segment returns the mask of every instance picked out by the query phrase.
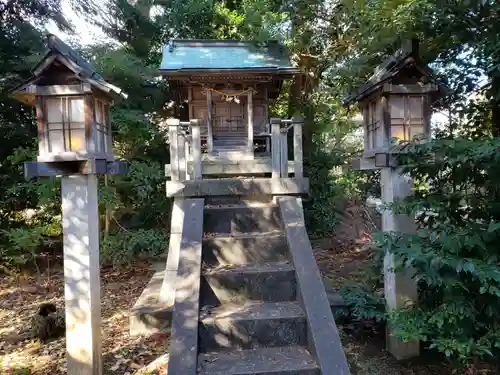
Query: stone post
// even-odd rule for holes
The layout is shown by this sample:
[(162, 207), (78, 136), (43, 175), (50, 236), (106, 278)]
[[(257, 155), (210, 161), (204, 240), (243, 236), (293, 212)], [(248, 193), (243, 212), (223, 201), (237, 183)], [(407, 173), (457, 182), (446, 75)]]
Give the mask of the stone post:
[(180, 124), (180, 120), (171, 118), (167, 120), (169, 132), (170, 152), (171, 176), (171, 180), (179, 180), (180, 178), (179, 164), (178, 145), (178, 133)]
[(280, 176), (281, 160), (280, 162), (281, 156), (280, 143), (280, 134), (281, 118), (270, 118), (271, 128), (271, 144), (272, 166), (272, 178), (279, 178)]
[(196, 181), (202, 179), (202, 175), (201, 152), (201, 143), (200, 124), (199, 120), (194, 119), (190, 121), (191, 125), (192, 135), (192, 143), (193, 165), (194, 170), (193, 174)]
[(302, 133), (302, 127), (304, 123), (304, 117), (293, 117), (292, 122), (293, 120), (293, 139), (294, 161), (294, 174), (295, 178), (299, 179), (303, 179), (303, 156)]
[(102, 375), (101, 320), (100, 295), (99, 240), (99, 228), (97, 179), (96, 175), (76, 175), (62, 177), (62, 204), (63, 226), (64, 264), (67, 361), (67, 373), (73, 375)]
[(283, 178), (288, 178), (288, 132), (286, 124), (285, 127), (281, 129), (280, 138), (280, 176)]
[[(393, 271), (395, 265), (393, 253), (387, 252), (384, 259), (384, 288), (386, 304), (388, 312), (392, 310), (408, 304), (414, 304), (418, 302), (418, 294), (417, 285), (412, 278), (412, 274), (411, 270), (403, 270), (396, 272)], [(400, 174), (400, 170), (392, 168), (381, 168), (381, 187), (382, 199), (385, 204), (390, 204), (395, 201), (406, 197), (412, 194), (413, 182), (409, 176)], [(385, 209), (382, 214), (382, 230), (385, 232), (400, 232), (410, 234), (416, 234), (416, 226), (414, 220), (406, 215), (396, 215), (390, 209)], [(388, 325), (386, 343), (387, 349), (397, 360), (419, 356), (419, 341), (413, 340), (406, 343), (392, 335), (390, 326)]]
[(254, 148), (253, 139), (254, 133), (254, 126), (253, 103), (253, 92), (254, 91), (250, 90), (247, 95), (247, 117), (248, 121), (247, 134), (247, 145), (248, 153), (253, 156), (254, 154)]

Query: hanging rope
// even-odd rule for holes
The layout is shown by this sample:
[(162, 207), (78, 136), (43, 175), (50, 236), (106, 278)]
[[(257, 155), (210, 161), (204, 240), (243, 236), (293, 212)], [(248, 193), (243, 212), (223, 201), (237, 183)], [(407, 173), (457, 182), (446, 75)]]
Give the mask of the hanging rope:
[(240, 103), (239, 96), (255, 91), (252, 88), (235, 93), (233, 93), (229, 94), (212, 88), (206, 88), (206, 90), (220, 94), (223, 98), (223, 100), (230, 102), (234, 100), (236, 103)]

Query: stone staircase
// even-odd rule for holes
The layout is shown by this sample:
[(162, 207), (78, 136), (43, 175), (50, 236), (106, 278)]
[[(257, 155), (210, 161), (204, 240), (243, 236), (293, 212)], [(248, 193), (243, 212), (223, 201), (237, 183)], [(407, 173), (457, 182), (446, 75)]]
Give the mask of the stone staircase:
[[(139, 299), (131, 317), (131, 330), (151, 333), (171, 327), (171, 344), (169, 354), (169, 375), (349, 375), (349, 369), (322, 279), (317, 266), (304, 224), (301, 199), (290, 196), (253, 195), (249, 196), (222, 196), (174, 200), (170, 245), (166, 270), (156, 274)], [(167, 291), (166, 298), (162, 300), (161, 290)], [(175, 270), (171, 267), (174, 263), (179, 265)], [(154, 330), (144, 329), (153, 326)]]
[(307, 375), (320, 374), (320, 370), (308, 349), (306, 316), (297, 298), (297, 283), (279, 213), (279, 208), (275, 205), (264, 204), (260, 206), (247, 207), (239, 205), (205, 208), (204, 217), (203, 263), (200, 296), (198, 373), (202, 375), (227, 375), (274, 374)]
[(247, 135), (242, 133), (242, 134), (237, 133), (229, 135), (218, 135), (214, 136), (213, 156), (217, 156), (237, 160), (248, 159), (253, 156), (253, 151), (251, 154), (248, 150), (247, 143)]

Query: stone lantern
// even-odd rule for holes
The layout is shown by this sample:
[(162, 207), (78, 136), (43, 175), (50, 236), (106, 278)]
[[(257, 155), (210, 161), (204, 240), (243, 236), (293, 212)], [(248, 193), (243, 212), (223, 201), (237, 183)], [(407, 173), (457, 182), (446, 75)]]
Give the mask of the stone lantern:
[(353, 162), (353, 169), (370, 169), (383, 167), (394, 166), (395, 161), (391, 156), (404, 150), (404, 146), (412, 142), (418, 142), (430, 136), (431, 103), (441, 97), (448, 90), (433, 79), (432, 70), (422, 63), (419, 56), (418, 41), (413, 40), (405, 43), (401, 49), (375, 69), (374, 75), (352, 95), (343, 102), (347, 105), (357, 103), (362, 114), (364, 135), (364, 151), (361, 157)]
[[(364, 140), (364, 150), (360, 158), (353, 161), (353, 169), (361, 170), (380, 169), (381, 199), (387, 205), (412, 194), (413, 182), (410, 176), (403, 174), (395, 155), (404, 151), (411, 142), (419, 142), (430, 136), (431, 104), (449, 91), (433, 78), (432, 70), (423, 64), (419, 56), (418, 41), (413, 40), (405, 43), (403, 47), (379, 66), (372, 77), (353, 94), (344, 101), (345, 105), (358, 104), (363, 118)], [(394, 273), (395, 262), (393, 255), (387, 250), (384, 260), (384, 290), (387, 309), (389, 311), (408, 304), (417, 303), (418, 299), (417, 286), (412, 277), (412, 271), (407, 269)], [(389, 207), (382, 211), (382, 231), (387, 232), (395, 232), (415, 234), (416, 230), (414, 219), (406, 215), (394, 214)], [(386, 343), (388, 351), (399, 360), (419, 355), (419, 342), (415, 340), (404, 342), (394, 336), (388, 326)]]
[(103, 174), (112, 173), (121, 164), (115, 162), (112, 146), (112, 139), (110, 119), (110, 108), (115, 100), (127, 97), (120, 89), (107, 82), (84, 60), (73, 50), (53, 35), (48, 35), (49, 51), (33, 70), (33, 77), (26, 83), (14, 90), (13, 96), (19, 100), (36, 108), (38, 136), (38, 152), (37, 163), (27, 163), (26, 168), (27, 176), (53, 175), (56, 169), (60, 172), (97, 173)]
[(38, 161), (25, 163), (25, 173), (28, 178), (38, 176), (61, 177), (66, 330), (67, 366), (68, 374), (97, 375), (102, 374), (102, 359), (100, 313), (99, 217), (98, 206), (98, 175), (126, 173), (126, 163), (115, 160), (112, 147), (110, 116), (110, 107), (115, 99), (127, 98), (121, 90), (105, 81), (87, 62), (68, 46), (54, 36), (48, 35), (48, 52), (33, 70), (33, 77), (13, 91), (13, 97), (36, 108), (36, 118), (38, 133)]

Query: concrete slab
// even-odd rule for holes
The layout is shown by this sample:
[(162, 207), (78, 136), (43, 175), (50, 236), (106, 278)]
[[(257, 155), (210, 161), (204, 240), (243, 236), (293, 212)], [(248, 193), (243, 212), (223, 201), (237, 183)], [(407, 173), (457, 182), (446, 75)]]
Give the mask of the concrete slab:
[(306, 345), (307, 338), (305, 314), (297, 302), (253, 302), (242, 305), (225, 305), (221, 307), (204, 309), (200, 313), (200, 351), (204, 352), (217, 350), (240, 349), (248, 349), (256, 347), (271, 347), (295, 345)]
[(236, 178), (228, 179), (195, 180), (181, 181), (166, 181), (166, 191), (168, 197), (178, 197), (182, 196), (187, 197), (226, 196), (236, 195), (240, 196), (253, 195), (294, 195), (307, 194), (309, 189), (309, 180), (306, 178), (302, 179), (286, 178), (244, 178), (240, 179)]
[(266, 232), (281, 231), (282, 229), (280, 214), (278, 206), (266, 206), (262, 207), (238, 207), (206, 208), (204, 212), (204, 230), (208, 233), (239, 233)]
[(263, 195), (245, 196), (233, 196), (219, 196), (207, 197), (205, 201), (206, 203), (206, 207), (235, 205), (251, 207), (249, 206), (261, 206), (267, 204), (272, 204), (273, 196), (271, 195)]
[(236, 234), (230, 235), (225, 234), (203, 239), (203, 258), (204, 262), (212, 266), (235, 264), (244, 264), (274, 262), (282, 262), (290, 260), (286, 239), (284, 235), (280, 233), (269, 233), (263, 234), (258, 233), (251, 235), (244, 234), (240, 235)]
[(165, 273), (162, 271), (158, 271), (153, 276), (148, 284), (130, 311), (129, 320), (129, 331), (131, 336), (142, 335), (147, 335), (159, 332), (166, 332), (170, 331), (170, 324), (172, 313), (172, 307), (159, 302), (159, 297)]
[(213, 269), (204, 270), (203, 275), (202, 295), (203, 305), (218, 305), (222, 303), (243, 303), (254, 300), (269, 301), (291, 301), (296, 299), (296, 289), (295, 272), (291, 263), (269, 263), (267, 264), (260, 264), (233, 266), (226, 266)]

